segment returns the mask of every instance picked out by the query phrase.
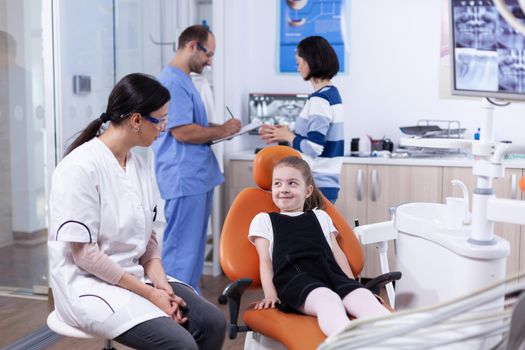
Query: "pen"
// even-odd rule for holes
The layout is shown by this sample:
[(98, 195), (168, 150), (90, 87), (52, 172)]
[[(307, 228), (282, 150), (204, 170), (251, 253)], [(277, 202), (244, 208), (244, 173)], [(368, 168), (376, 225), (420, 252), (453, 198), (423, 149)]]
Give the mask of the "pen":
[(226, 108), (232, 119), (236, 119), (235, 118), (232, 113), (228, 106), (226, 106)]

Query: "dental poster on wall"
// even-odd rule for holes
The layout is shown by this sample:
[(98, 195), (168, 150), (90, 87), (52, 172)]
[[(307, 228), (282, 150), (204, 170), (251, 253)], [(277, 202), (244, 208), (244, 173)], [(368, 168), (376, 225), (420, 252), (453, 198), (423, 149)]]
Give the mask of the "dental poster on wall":
[(279, 0), (280, 5), (280, 38), (279, 49), (280, 53), (279, 62), (279, 71), (282, 73), (297, 72), (295, 57), (296, 46), (303, 38), (314, 35), (323, 36), (333, 47), (338, 57), (340, 65), (340, 72), (345, 72), (345, 61), (344, 28), (345, 22), (344, 14), (345, 0)]

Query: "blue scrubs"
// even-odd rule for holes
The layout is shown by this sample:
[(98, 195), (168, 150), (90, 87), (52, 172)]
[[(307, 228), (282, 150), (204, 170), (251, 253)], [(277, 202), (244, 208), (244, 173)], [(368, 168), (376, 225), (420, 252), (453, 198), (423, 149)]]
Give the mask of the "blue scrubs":
[(159, 76), (159, 81), (169, 90), (171, 97), (168, 110), (168, 121), (166, 129), (152, 146), (155, 156), (155, 173), (161, 196), (165, 201), (165, 215), (168, 224), (164, 233), (163, 254), (163, 265), (168, 274), (197, 288), (203, 269), (208, 219), (211, 211), (212, 195), (214, 187), (222, 183), (224, 179), (214, 154), (209, 145), (183, 143), (176, 140), (170, 132), (171, 128), (195, 123), (205, 127), (209, 125), (203, 101), (188, 75), (176, 67), (166, 66)]
[(165, 202), (165, 213), (171, 213), (167, 220), (166, 233), (178, 233), (176, 234), (164, 234), (163, 244), (162, 259), (166, 271), (169, 275), (174, 276), (190, 285), (200, 292), (198, 288), (198, 283), (202, 274), (203, 267), (203, 263), (205, 256), (205, 246), (208, 220), (202, 220), (203, 217), (208, 218), (211, 212), (211, 206), (213, 195), (213, 189), (209, 192), (192, 196), (185, 196), (168, 200)]

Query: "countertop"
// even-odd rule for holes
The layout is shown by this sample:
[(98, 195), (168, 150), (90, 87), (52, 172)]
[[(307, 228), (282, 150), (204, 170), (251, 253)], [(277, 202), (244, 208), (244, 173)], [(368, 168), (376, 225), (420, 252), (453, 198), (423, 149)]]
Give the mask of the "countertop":
[[(459, 167), (472, 167), (474, 163), (474, 158), (463, 155), (445, 155), (447, 156), (435, 157), (413, 157), (403, 158), (371, 157), (353, 157), (345, 156), (343, 162), (346, 164), (383, 165), (396, 165), (419, 166), (436, 166)], [(226, 155), (227, 160), (253, 160), (255, 155), (253, 150), (247, 150)], [(525, 159), (521, 158), (504, 160), (505, 168), (525, 169)]]

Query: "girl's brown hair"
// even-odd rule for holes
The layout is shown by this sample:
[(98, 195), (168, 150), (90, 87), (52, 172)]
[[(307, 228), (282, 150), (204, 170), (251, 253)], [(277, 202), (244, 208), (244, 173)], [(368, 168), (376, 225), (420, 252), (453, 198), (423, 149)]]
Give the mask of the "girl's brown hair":
[(306, 199), (304, 206), (303, 211), (311, 210), (316, 208), (320, 209), (324, 209), (324, 200), (323, 196), (319, 190), (316, 186), (314, 182), (311, 170), (307, 162), (300, 158), (295, 156), (292, 156), (281, 159), (274, 167), (274, 168), (286, 166), (291, 167), (298, 170), (302, 175), (307, 187), (308, 186), (311, 185), (313, 189), (311, 196)]

